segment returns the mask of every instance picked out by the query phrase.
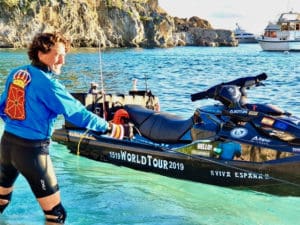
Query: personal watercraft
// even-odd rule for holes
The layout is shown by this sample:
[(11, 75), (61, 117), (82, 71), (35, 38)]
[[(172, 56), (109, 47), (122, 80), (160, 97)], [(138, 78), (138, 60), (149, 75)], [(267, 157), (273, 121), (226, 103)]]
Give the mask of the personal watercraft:
[(267, 79), (267, 75), (263, 73), (257, 76), (240, 78), (232, 81), (216, 85), (206, 90), (191, 95), (191, 100), (195, 101), (208, 98), (215, 99), (219, 103), (197, 108), (191, 116), (187, 118), (165, 112), (159, 111), (159, 99), (148, 90), (144, 91), (131, 91), (125, 95), (103, 94), (95, 89), (93, 92), (72, 94), (78, 99), (89, 109), (100, 116), (105, 114), (108, 120), (117, 121), (127, 128), (127, 136), (121, 140), (111, 138), (106, 134), (100, 134), (77, 127), (66, 121), (62, 128), (54, 131), (53, 140), (65, 145), (73, 152), (96, 160), (143, 171), (156, 173), (166, 176), (214, 185), (239, 189), (246, 189), (280, 195), (300, 196), (300, 118), (269, 104), (254, 103), (248, 103), (246, 92), (249, 88), (263, 85), (262, 81)]

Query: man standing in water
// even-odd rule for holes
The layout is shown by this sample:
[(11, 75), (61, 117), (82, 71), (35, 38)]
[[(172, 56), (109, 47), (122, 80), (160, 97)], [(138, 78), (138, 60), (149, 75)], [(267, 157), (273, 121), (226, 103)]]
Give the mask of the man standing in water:
[(28, 54), (31, 64), (14, 69), (7, 78), (5, 89), (1, 96), (0, 103), (0, 115), (5, 123), (4, 132), (1, 140), (0, 153), (0, 213), (2, 213), (9, 203), (11, 199), (14, 183), (20, 173), (26, 178), (36, 198), (45, 214), (46, 223), (57, 224), (63, 224), (66, 218), (66, 212), (61, 202), (59, 187), (49, 154), (49, 145), (55, 120), (59, 114), (64, 115), (65, 119), (80, 127), (84, 127), (88, 129), (101, 132), (105, 132), (120, 125), (115, 125), (107, 122), (103, 119), (90, 112), (80, 103), (76, 100), (68, 93), (63, 85), (59, 83), (55, 76), (61, 73), (61, 69), (65, 61), (65, 56), (70, 47), (70, 43), (65, 37), (58, 33), (42, 33), (35, 36), (28, 50)]

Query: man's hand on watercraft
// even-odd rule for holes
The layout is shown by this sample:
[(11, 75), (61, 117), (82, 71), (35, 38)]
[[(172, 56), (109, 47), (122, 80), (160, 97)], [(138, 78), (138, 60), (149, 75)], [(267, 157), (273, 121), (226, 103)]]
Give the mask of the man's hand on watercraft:
[(109, 123), (107, 131), (107, 134), (111, 137), (117, 139), (124, 139), (124, 137), (131, 138), (132, 134), (132, 127), (130, 125), (124, 124), (117, 124), (110, 122)]

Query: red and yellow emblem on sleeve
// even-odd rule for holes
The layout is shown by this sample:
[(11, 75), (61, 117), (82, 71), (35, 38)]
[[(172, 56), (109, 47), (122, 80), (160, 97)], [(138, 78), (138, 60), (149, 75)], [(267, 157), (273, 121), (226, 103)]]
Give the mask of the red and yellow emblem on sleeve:
[(25, 88), (31, 80), (30, 74), (25, 70), (19, 70), (14, 74), (13, 81), (10, 85), (9, 88), (6, 103), (5, 109), (5, 113), (12, 119), (19, 120), (24, 120), (26, 116), (25, 107)]

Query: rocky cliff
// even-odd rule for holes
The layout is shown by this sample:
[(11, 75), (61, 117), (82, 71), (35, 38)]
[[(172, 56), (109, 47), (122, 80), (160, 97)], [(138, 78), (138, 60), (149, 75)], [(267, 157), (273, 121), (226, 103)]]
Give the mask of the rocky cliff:
[(45, 32), (60, 31), (71, 37), (72, 41), (74, 47), (94, 47), (100, 45), (105, 48), (124, 47), (169, 47), (181, 45), (220, 46), (236, 46), (238, 42), (234, 39), (233, 32), (226, 30), (216, 30), (212, 28), (208, 21), (196, 17), (192, 17), (188, 19), (182, 18), (172, 17), (158, 5), (158, 0), (77, 0), (73, 1), (69, 0), (0, 0), (0, 47), (26, 47), (36, 33), (41, 32)]

